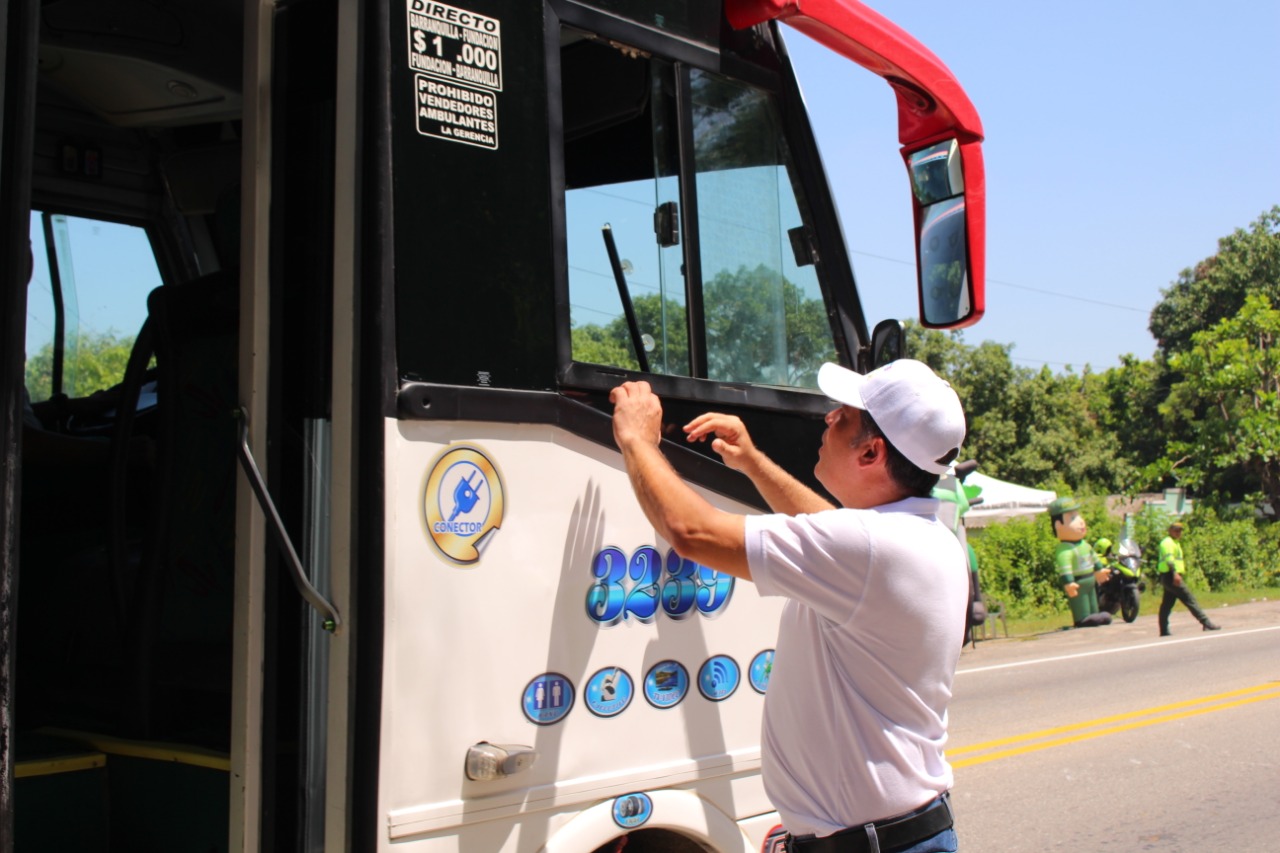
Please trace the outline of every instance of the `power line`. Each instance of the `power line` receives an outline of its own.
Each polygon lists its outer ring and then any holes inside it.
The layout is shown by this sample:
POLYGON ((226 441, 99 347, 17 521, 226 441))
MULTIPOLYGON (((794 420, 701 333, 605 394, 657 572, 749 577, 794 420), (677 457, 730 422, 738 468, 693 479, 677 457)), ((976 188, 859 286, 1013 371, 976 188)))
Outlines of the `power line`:
MULTIPOLYGON (((987 277, 986 282, 1030 292, 1122 310, 1145 314, 1149 314, 1150 310, 1092 299, 1072 294, 1063 293, 1046 289, 1032 287, 987 277)), ((861 251, 852 251, 851 254, 861 255, 892 263, 915 267, 915 262, 892 258, 861 251)))

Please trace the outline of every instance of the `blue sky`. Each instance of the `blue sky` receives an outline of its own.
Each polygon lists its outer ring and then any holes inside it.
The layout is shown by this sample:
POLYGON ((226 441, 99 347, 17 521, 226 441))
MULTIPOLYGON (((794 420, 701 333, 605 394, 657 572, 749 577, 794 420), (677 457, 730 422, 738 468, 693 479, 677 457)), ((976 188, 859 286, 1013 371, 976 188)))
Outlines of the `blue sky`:
MULTIPOLYGON (((1156 346, 1147 329, 1150 310, 1182 270, 1215 253, 1218 239, 1251 223, 1280 198, 1280 1, 1226 0, 1180 4, 1147 0, 1081 0, 1068 4, 975 0, 949 4, 872 1, 871 5, 927 45, 955 73, 983 117, 988 191, 987 315, 964 333, 965 343, 1012 343, 1015 364, 1057 370, 1114 367, 1125 352, 1149 359, 1156 346)), ((897 146, 895 101, 881 79, 784 27, 841 216, 869 323, 887 317, 916 317, 909 187, 897 146)))

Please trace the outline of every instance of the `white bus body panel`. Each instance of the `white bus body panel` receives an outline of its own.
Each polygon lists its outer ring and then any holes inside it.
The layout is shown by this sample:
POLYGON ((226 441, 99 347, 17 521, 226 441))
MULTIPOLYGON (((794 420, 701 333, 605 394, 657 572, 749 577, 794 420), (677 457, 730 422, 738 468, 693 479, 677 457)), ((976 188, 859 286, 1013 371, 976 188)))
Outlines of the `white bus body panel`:
MULTIPOLYGON (((648 623, 630 616, 604 627, 587 612, 596 556, 611 545, 629 558, 646 545, 668 555, 634 498, 620 454, 552 426, 387 420, 386 425, 386 587, 379 788, 379 807, 388 824, 379 849, 403 851, 588 851, 632 828, 664 827, 686 833, 720 851, 758 850, 772 810, 760 783, 760 720, 782 600, 758 597, 752 584, 736 581, 727 602, 718 608, 710 587, 702 597, 710 616, 695 608, 675 619, 661 607, 648 623), (464 563, 442 551, 428 530, 455 512, 440 511, 429 523, 426 508, 439 494, 456 494, 443 472, 455 464, 476 491, 454 519, 484 525, 501 497, 500 520, 472 563, 464 563), (495 782, 469 782, 463 771, 468 748, 482 742, 529 745, 538 753, 534 766, 495 782), (624 710, 598 699, 589 709, 585 693, 612 681, 619 697, 629 677, 632 697, 624 710), (674 682, 667 661, 680 662, 687 673, 687 693, 679 703, 658 707, 672 698, 661 689, 674 682), (706 676, 714 701, 698 687, 705 662, 706 676), (491 465, 481 477, 472 463, 481 456, 491 465), (631 803, 614 804, 635 792, 648 795, 631 803)), ((731 511, 755 511, 706 491, 708 500, 731 511)))

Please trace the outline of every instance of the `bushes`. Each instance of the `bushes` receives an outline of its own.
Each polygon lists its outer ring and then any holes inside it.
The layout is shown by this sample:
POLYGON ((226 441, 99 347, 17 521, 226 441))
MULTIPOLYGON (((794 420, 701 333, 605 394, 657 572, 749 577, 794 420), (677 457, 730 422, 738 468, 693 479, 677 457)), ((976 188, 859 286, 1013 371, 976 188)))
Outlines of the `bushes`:
POLYGON ((983 591, 1004 602, 1010 617, 1048 616, 1066 607, 1065 599, 1058 585, 1053 563, 1053 553, 1057 543, 1052 533, 1046 516, 1039 515, 1028 518, 1019 518, 968 532, 969 541, 978 556, 980 578, 983 591))
MULTIPOLYGON (((1223 520, 1210 512, 1198 510, 1187 521, 1182 541, 1189 571, 1201 573, 1209 589, 1228 589, 1255 588, 1276 583, 1277 553, 1275 531, 1263 529, 1255 520, 1242 518, 1223 520)), ((1195 574, 1191 574, 1193 588, 1197 586, 1195 574)))
MULTIPOLYGON (((1060 587, 1053 561, 1057 544, 1047 514, 1038 514, 968 531, 968 539, 978 556, 982 590, 1005 603, 1011 617, 1041 617, 1070 613, 1066 597, 1060 587)), ((1187 579, 1193 589, 1257 588, 1280 585, 1280 525, 1244 517, 1224 518, 1206 507, 1197 507, 1193 514, 1182 519, 1186 527, 1181 541, 1187 561, 1187 579)), ((1156 577, 1159 543, 1166 535, 1172 517, 1160 507, 1150 506, 1134 518, 1134 537, 1143 551, 1143 574, 1153 581, 1156 577)), ((1085 499, 1083 511, 1089 524, 1089 542, 1104 536, 1117 543, 1121 536, 1121 520, 1108 515, 1101 499, 1085 499)))

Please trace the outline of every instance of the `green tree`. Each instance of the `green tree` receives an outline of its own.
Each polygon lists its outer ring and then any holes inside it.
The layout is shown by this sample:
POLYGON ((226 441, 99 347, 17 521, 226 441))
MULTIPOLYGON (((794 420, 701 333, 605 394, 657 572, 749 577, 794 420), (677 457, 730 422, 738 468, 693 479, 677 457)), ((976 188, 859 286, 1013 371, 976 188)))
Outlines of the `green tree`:
MULTIPOLYGON (((121 382, 134 341, 134 337, 120 337, 109 331, 104 333, 87 332, 68 337, 64 349, 63 392, 70 397, 86 396, 95 391, 108 388, 121 382)), ((52 395, 53 345, 50 341, 26 361, 25 372, 26 385, 33 400, 47 399, 52 395)))
POLYGON ((1123 452, 1114 432, 1102 426, 1112 419, 1107 397, 1096 392, 1100 382, 1092 373, 1057 375, 1045 368, 1038 372, 1013 365, 1010 346, 987 341, 976 347, 965 345, 960 333, 924 329, 913 322, 906 323, 907 356, 926 362, 956 388, 964 406, 969 429, 962 455, 976 459, 983 473, 1036 487, 1078 493, 1111 492, 1136 479, 1137 464, 1123 452))
POLYGON ((574 360, 590 363, 615 366, 633 370, 638 369, 638 364, 627 337, 627 347, 604 327, 594 324, 582 326, 573 328, 571 332, 572 351, 574 360))
POLYGON ((1172 388, 1162 412, 1199 412, 1198 427, 1192 438, 1169 441, 1168 459, 1186 459, 1180 475, 1190 485, 1222 493, 1222 475, 1236 470, 1244 472, 1249 486, 1257 488, 1273 507, 1280 507, 1280 311, 1265 293, 1247 296, 1238 315, 1192 335, 1190 348, 1170 358, 1170 367, 1182 377, 1172 388))
POLYGON ((704 287, 708 367, 709 377, 725 381, 806 387, 816 387, 816 374, 822 362, 836 359, 830 325, 823 300, 806 298, 802 290, 771 268, 761 264, 752 269, 741 267, 734 273, 722 270, 704 287))
POLYGON ((1149 327, 1164 353, 1173 354, 1191 348, 1193 335, 1235 315, 1244 304, 1246 296, 1256 293, 1264 296, 1272 307, 1280 308, 1280 204, 1265 212, 1246 229, 1239 229, 1219 240, 1218 253, 1183 271, 1152 311, 1149 327))
MULTIPOLYGON (((836 358, 824 301, 807 298, 800 288, 763 264, 753 269, 742 267, 735 273, 721 271, 703 289, 709 376, 717 380, 816 388, 816 373, 822 362, 836 358)), ((651 371, 676 375, 689 375, 689 357, 686 311, 682 303, 653 294, 636 297, 632 303, 640 332, 651 337, 653 349, 648 353, 651 371)), ((602 326, 590 324, 572 330, 574 359, 638 370, 629 329, 623 315, 602 326)))
MULTIPOLYGON (((633 298, 633 308, 640 332, 653 340, 647 353, 650 369, 657 374, 688 375, 688 347, 686 313, 682 304, 670 298, 664 299, 658 294, 646 294, 633 298)), ((572 329, 572 352, 574 360, 638 370, 639 365, 625 316, 621 314, 604 326, 589 324, 572 329)))
POLYGON ((1158 426, 1163 422, 1158 408, 1168 394, 1167 373, 1155 360, 1140 360, 1130 354, 1122 357, 1121 364, 1102 373, 1086 375, 1086 395, 1088 408, 1096 417, 1099 428, 1115 436, 1118 454, 1133 473, 1132 479, 1115 483, 1118 491, 1131 494, 1152 486, 1151 477, 1138 473, 1164 454, 1165 436, 1158 426))
POLYGON ((1046 367, 1015 387, 1008 419, 1016 425, 1016 444, 1000 462, 1000 476, 1035 487, 1087 494, 1105 494, 1117 490, 1119 484, 1133 478, 1132 468, 1121 457, 1115 436, 1100 427, 1086 395, 1087 379, 1072 374, 1058 375, 1046 367))

